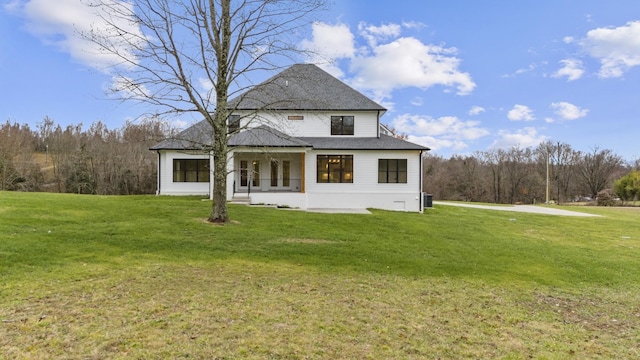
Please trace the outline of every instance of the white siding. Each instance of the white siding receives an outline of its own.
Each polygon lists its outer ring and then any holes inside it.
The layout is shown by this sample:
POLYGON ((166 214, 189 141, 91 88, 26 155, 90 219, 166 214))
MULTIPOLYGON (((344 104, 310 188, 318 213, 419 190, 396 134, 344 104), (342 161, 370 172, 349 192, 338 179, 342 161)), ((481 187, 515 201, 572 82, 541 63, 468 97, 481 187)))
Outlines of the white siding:
POLYGON ((378 137, 378 113, 374 111, 362 112, 355 111, 333 112, 307 112, 301 111, 299 112, 265 113, 260 113, 260 115, 237 112, 233 113, 245 116, 241 121, 241 127, 257 127, 261 125, 266 125, 289 135, 299 137, 331 137, 331 116, 354 116, 354 135, 345 137, 378 137), (289 116, 302 116, 304 120, 288 120, 289 116))
MULTIPOLYGON (((200 153, 198 154, 188 153, 173 151, 161 151, 159 159, 159 184, 158 195, 202 195, 207 196, 209 193, 209 183, 205 182, 173 182, 173 159, 209 159, 209 155, 200 153)), ((210 178, 212 179, 212 174, 210 174, 210 178)))
POLYGON ((306 182, 307 204, 308 208, 376 208, 392 210, 420 211, 420 151, 348 151, 310 151, 306 157, 306 182), (317 155, 353 155, 354 168, 353 183, 317 183, 316 173, 317 155), (378 159, 407 159, 407 184, 378 183, 378 159))
MULTIPOLYGON (((343 151, 310 151, 305 154, 304 164, 305 170, 305 192, 277 192, 251 193, 251 202, 258 203, 284 205, 300 209, 317 208, 354 209, 371 208, 420 212, 420 151, 343 151), (354 183, 317 183, 317 155, 353 155, 354 168, 353 175, 354 183), (378 183, 378 159, 407 159, 407 184, 378 183)), ((209 155, 171 151, 160 151, 160 195, 209 195, 211 190, 208 183, 195 183, 173 182, 173 159, 210 159, 209 155)), ((229 174, 227 178, 227 199, 231 200, 234 192, 233 185, 237 175, 232 169, 239 169, 239 159, 257 159, 261 161, 264 178, 268 177, 269 159, 290 160, 292 184, 294 179, 302 176, 301 167, 302 161, 299 153, 280 153, 266 154, 262 153, 232 152, 228 164, 229 174)), ((213 180, 213 174, 209 177, 213 180)), ((264 185, 268 185, 264 179, 264 185)))

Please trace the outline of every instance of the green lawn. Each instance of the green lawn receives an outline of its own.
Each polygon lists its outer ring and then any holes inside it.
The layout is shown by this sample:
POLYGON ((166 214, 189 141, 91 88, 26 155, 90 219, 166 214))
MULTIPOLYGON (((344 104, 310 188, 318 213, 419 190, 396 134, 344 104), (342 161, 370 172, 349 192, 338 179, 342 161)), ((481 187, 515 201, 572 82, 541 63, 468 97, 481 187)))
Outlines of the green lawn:
POLYGON ((216 359, 437 359, 484 358, 529 359, 640 358, 640 210, 631 208, 569 208, 604 215, 598 218, 573 218, 442 206, 417 214, 373 210, 373 215, 322 214, 280 209, 229 205, 232 223, 221 227, 205 223, 211 203, 197 198, 159 197, 112 197, 0 192, 0 359, 132 359, 199 358, 216 359))

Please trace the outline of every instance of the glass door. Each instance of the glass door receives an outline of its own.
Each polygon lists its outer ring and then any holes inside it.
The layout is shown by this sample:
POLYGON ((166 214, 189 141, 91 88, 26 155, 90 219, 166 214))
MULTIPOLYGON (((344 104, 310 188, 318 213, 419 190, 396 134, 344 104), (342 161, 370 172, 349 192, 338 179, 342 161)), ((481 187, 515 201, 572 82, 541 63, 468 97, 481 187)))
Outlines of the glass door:
POLYGON ((270 177, 270 186, 272 187, 276 187, 278 186, 279 168, 279 164, 277 160, 271 160, 270 177))
POLYGON ((249 160, 240 160, 240 167, 239 178, 240 188, 246 188, 251 187, 260 188, 260 160, 247 161, 249 160))

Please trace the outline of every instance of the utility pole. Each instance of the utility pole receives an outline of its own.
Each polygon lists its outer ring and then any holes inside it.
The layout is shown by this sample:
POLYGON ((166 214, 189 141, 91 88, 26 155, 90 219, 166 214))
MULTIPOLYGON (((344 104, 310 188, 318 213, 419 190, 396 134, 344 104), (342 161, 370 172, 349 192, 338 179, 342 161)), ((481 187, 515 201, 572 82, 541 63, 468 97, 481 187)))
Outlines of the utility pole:
POLYGON ((546 165, 546 199, 545 203, 548 204, 549 204, 549 162, 549 158, 550 156, 548 151, 547 150, 546 165))

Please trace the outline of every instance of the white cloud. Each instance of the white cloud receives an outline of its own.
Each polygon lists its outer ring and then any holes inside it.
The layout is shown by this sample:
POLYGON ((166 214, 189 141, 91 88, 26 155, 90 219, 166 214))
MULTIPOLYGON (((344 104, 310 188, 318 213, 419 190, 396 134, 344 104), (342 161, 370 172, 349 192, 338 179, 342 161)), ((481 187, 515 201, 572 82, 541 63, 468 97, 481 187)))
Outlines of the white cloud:
POLYGON ((535 64, 530 64, 528 67, 524 68, 523 68, 516 70, 515 74, 518 75, 529 72, 531 72, 537 68, 537 65, 535 64))
POLYGON ((420 106, 424 105, 424 99, 422 97, 416 96, 418 97, 414 97, 411 101, 411 105, 419 107, 420 106))
POLYGON ((536 129, 531 127, 527 127, 514 132, 510 132, 503 130, 499 131, 499 138, 494 141, 488 148, 501 148, 503 149, 515 147, 534 147, 547 139, 546 136, 538 134, 536 129))
MULTIPOLYGON (((110 28, 98 11, 101 9, 87 5, 85 1, 71 0, 33 0, 21 1, 17 0, 6 5, 5 9, 25 18, 27 30, 46 44, 56 47, 60 50, 68 53, 76 60, 86 65, 104 70, 108 67, 122 62, 121 57, 101 51, 97 45, 80 37, 77 33, 87 33, 91 31, 103 32, 110 28)), ((120 28, 138 36, 142 35, 139 29, 130 22, 112 18, 120 28)), ((133 6, 129 1, 108 0, 111 4, 116 4, 123 13, 133 13, 133 6)), ((137 59, 126 44, 125 38, 121 37, 116 45, 120 47, 123 55, 133 60, 137 59)))
POLYGON ((530 72, 534 71, 538 66, 537 64, 533 63, 528 66, 524 68, 517 69, 514 73, 502 75, 503 78, 509 78, 524 74, 530 72))
POLYGON ((589 31, 584 39, 580 43, 584 50, 591 56, 599 60, 601 64, 599 76, 605 78, 620 77, 632 67, 640 65, 640 21, 632 21, 623 26, 612 28, 599 28, 589 31))
POLYGON ((341 58, 350 58, 354 56, 355 52, 355 43, 354 36, 348 26, 344 24, 331 25, 320 22, 315 22, 312 26, 312 40, 302 40, 302 48, 311 53, 309 57, 310 61, 317 64, 333 75, 340 78, 344 76, 343 72, 338 67, 334 62, 341 58))
POLYGON ((581 78, 584 73, 584 70, 582 61, 575 59, 567 59, 559 61, 564 66, 552 75, 552 77, 557 78, 567 77, 567 80, 570 81, 576 80, 581 78))
POLYGON ((139 99, 145 99, 149 98, 151 93, 147 87, 143 84, 138 84, 131 78, 123 76, 112 76, 111 91, 113 92, 120 93, 122 97, 126 98, 139 99))
POLYGON ((169 125, 172 127, 178 129, 185 129, 189 126, 194 125, 184 120, 178 119, 176 119, 171 121, 170 120, 169 125))
POLYGON ((459 95, 469 94, 476 86, 468 73, 458 71, 460 60, 453 55, 456 50, 452 48, 445 48, 433 45, 427 45, 415 38, 405 37, 386 44, 380 45, 373 49, 373 55, 360 57, 352 58, 352 69, 358 72, 358 76, 353 79, 353 83, 358 87, 375 90, 379 98, 389 96, 393 90, 406 87, 414 87, 426 89, 436 85, 442 85, 448 87, 455 87, 459 95))
MULTIPOLYGON (((380 102, 389 97, 394 90, 409 87, 425 89, 438 85, 456 89, 459 96, 471 93, 476 85, 469 74, 459 70, 461 60, 456 57, 457 49, 425 44, 414 37, 400 37, 402 26, 393 24, 374 26, 363 23, 359 25, 359 33, 367 45, 357 46, 355 37, 347 26, 342 24, 332 25, 316 22, 313 26, 313 39, 303 41, 302 47, 316 51, 318 56, 308 58, 312 62, 323 64, 322 59, 330 59, 334 68, 323 66, 333 74, 342 78, 344 74, 334 65, 338 59, 346 59, 350 61, 350 69, 355 75, 348 81, 358 88, 371 92, 376 101, 380 102)), ((402 24, 405 28, 417 24, 402 24)))
POLYGON ((513 109, 509 111, 507 115, 509 120, 516 121, 531 121, 535 120, 533 112, 528 106, 516 104, 513 109))
POLYGON ((417 136, 409 135, 408 141, 425 146, 431 149, 431 151, 435 151, 445 149, 451 149, 457 151, 463 150, 468 148, 468 146, 465 142, 454 140, 439 138, 428 136, 417 136))
POLYGON ((421 22, 411 21, 404 21, 402 24, 403 27, 410 29, 418 29, 418 30, 423 28, 426 26, 425 24, 421 22))
POLYGON ((378 42, 387 40, 391 38, 394 38, 399 36, 401 32, 401 25, 395 24, 390 24, 378 26, 371 25, 364 22, 358 23, 358 30, 361 36, 365 38, 370 46, 373 47, 377 46, 378 42))
POLYGON ((214 89, 214 85, 212 81, 208 78, 207 78, 202 77, 198 79, 200 86, 205 92, 211 91, 214 89))
POLYGON ((587 109, 582 109, 575 105, 567 102, 553 102, 550 106, 554 111, 555 114, 559 115, 562 119, 567 120, 574 120, 586 116, 589 110, 587 109))
POLYGON ((483 107, 477 106, 473 106, 469 111, 469 115, 474 116, 486 111, 483 107))
POLYGON ((479 121, 464 121, 452 116, 442 117, 436 119, 429 116, 407 114, 403 114, 393 119, 390 125, 399 131, 409 135, 409 141, 425 145, 433 150, 444 148, 452 148, 456 150, 467 148, 467 142, 488 135, 489 131, 481 127, 479 121))

